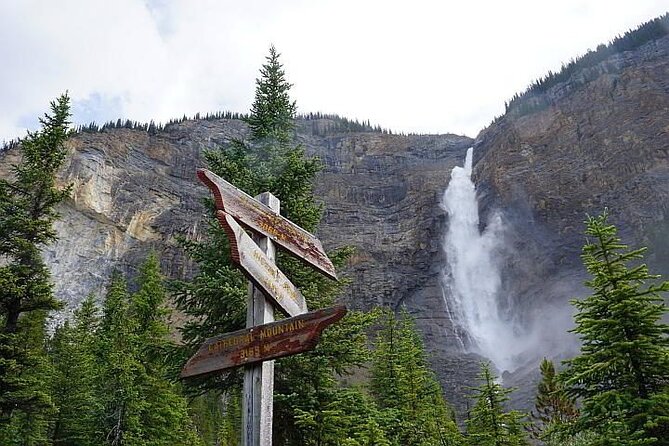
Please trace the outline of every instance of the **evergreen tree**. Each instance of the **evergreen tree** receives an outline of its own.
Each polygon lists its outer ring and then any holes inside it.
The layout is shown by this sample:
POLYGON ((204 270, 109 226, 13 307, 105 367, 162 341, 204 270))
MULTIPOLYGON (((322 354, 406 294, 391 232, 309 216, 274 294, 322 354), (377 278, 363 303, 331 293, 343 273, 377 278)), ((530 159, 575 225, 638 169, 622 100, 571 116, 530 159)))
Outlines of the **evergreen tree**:
POLYGON ((251 131, 251 140, 265 142, 273 139, 279 143, 287 143, 291 141, 296 109, 296 103, 290 99, 289 92, 292 85, 286 81, 284 68, 279 61, 280 55, 272 44, 266 58, 267 62, 260 68, 260 76, 256 81, 255 99, 253 103, 249 117, 245 119, 251 131))
POLYGON ((358 388, 340 388, 336 386, 328 386, 329 396, 323 399, 325 405, 317 410, 304 411, 296 407, 295 411, 297 424, 303 433, 302 444, 306 446, 338 446, 342 445, 351 446, 391 446, 384 431, 379 424, 381 416, 373 400, 358 388))
MULTIPOLYGON (((20 358, 21 369, 16 375, 15 380, 11 382, 24 391, 11 395, 20 397, 21 407, 14 410, 11 416, 0 425, 0 444, 4 445, 29 446, 46 444, 48 440, 48 429, 50 420, 55 410, 50 392, 49 382, 53 371, 46 356, 46 347, 45 342, 46 336, 45 311, 33 311, 24 313, 19 320, 18 331, 12 339, 15 347, 21 354, 14 356, 20 358)), ((17 367, 10 372, 18 372, 17 367)))
POLYGON ((142 439, 142 427, 139 415, 145 407, 137 377, 141 372, 142 366, 139 359, 136 321, 129 317, 130 300, 125 279, 120 273, 113 273, 103 304, 103 315, 99 332, 98 355, 100 367, 99 390, 102 400, 102 410, 99 416, 99 424, 101 428, 101 444, 116 446, 130 445, 142 439))
MULTIPOLYGON (((303 147, 292 144, 295 106, 289 99, 290 84, 286 81, 276 51, 272 48, 257 83, 256 99, 248 121, 251 132, 248 142, 234 141, 229 145, 204 153, 208 168, 252 196, 268 190, 281 200, 281 214, 312 233, 320 220, 321 210, 313 196, 312 182, 321 165, 318 160, 306 158, 303 147)), ((328 404, 336 386, 335 374, 345 374, 351 366, 360 365, 369 358, 363 328, 371 323, 372 316, 350 311, 346 318, 326 331, 314 351, 277 361, 275 372, 275 444, 306 444, 308 431, 295 423, 297 413, 315 413, 328 404)), ((247 279, 233 266, 229 256, 229 241, 211 212, 206 241, 184 241, 184 248, 200 268, 192 281, 175 283, 174 292, 178 309, 191 317, 181 330, 186 347, 180 360, 181 364, 209 337, 243 328, 246 314, 247 279)), ((276 260, 280 267, 305 296, 310 310, 333 304, 334 298, 343 284, 330 281, 297 260, 279 252, 276 260)), ((240 372, 226 373, 187 381, 192 392, 212 391, 217 392, 240 392, 240 372)), ((351 250, 342 250, 330 255, 335 266, 341 266, 351 250)))
POLYGON ((66 322, 56 330, 51 341, 49 354, 53 365, 52 392, 58 411, 53 421, 53 430, 51 438, 54 445, 82 446, 98 446, 97 423, 96 414, 100 413, 100 395, 95 391, 98 387, 98 366, 95 354, 96 333, 100 320, 99 313, 94 301, 93 295, 89 295, 75 313, 73 323, 66 322))
POLYGON ((562 383, 558 380, 553 362, 545 358, 540 363, 541 380, 538 385, 535 406, 535 411, 530 414, 533 424, 528 427, 529 432, 533 438, 538 439, 550 434, 551 430, 560 428, 560 426, 571 422, 578 416, 578 411, 574 400, 565 393, 562 383))
MULTIPOLYGON (((298 419, 326 420, 333 409, 337 407, 338 402, 351 402, 350 393, 361 392, 357 389, 343 389, 338 383, 338 378, 348 374, 353 367, 359 367, 369 360, 369 352, 365 345, 366 336, 363 330, 373 322, 375 314, 350 311, 346 318, 326 330, 314 350, 297 355, 284 358, 276 363, 275 370, 274 414, 275 421, 274 434, 274 445, 308 444, 319 440, 318 432, 310 428, 307 423, 297 423, 298 419), (343 401, 342 395, 350 395, 343 401)), ((326 300, 328 295, 324 294, 317 301, 318 289, 314 289, 313 294, 309 294, 310 302, 326 306, 334 302, 326 300)), ((341 426, 330 417, 329 422, 341 426)), ((317 276, 312 280, 322 280, 317 276)), ((331 291, 328 299, 333 299, 331 291)))
POLYGON ((382 413, 382 418, 388 421, 384 426, 387 430, 389 439, 400 445, 460 445, 461 439, 450 410, 446 404, 439 385, 427 362, 421 339, 408 313, 403 311, 400 318, 396 318, 393 313, 389 311, 385 313, 376 339, 372 365, 371 390, 382 413))
POLYGON ((567 368, 560 376, 570 394, 581 399, 582 404, 581 415, 575 426, 576 431, 589 430, 602 434, 601 439, 592 443, 599 445, 669 444, 669 326, 660 322, 667 309, 660 294, 669 290, 669 281, 645 286, 645 282, 660 278, 649 274, 647 265, 628 266, 630 262, 638 263, 646 248, 631 250, 619 240, 615 226, 608 224, 606 213, 597 217, 588 217, 586 232, 588 240, 583 249, 582 257, 587 270, 593 277, 585 283, 594 293, 583 300, 572 301, 578 310, 574 332, 580 335, 582 342, 580 355, 566 362, 567 368))
POLYGON ((241 435, 241 393, 230 393, 223 398, 213 392, 210 392, 192 399, 190 406, 192 415, 199 437, 204 445, 232 446, 238 446, 241 435))
POLYGON ((165 294, 159 269, 159 264, 155 255, 150 255, 140 269, 138 280, 139 291, 132 295, 128 293, 125 279, 119 273, 113 276, 105 301, 98 350, 101 380, 100 394, 104 404, 100 423, 103 428, 101 442, 114 446, 132 445, 171 446, 200 444, 187 410, 187 404, 178 387, 167 379, 167 364, 165 354, 169 347, 168 328, 165 319, 165 294))
POLYGON ((166 354, 171 344, 169 337, 169 328, 166 321, 169 310, 165 307, 166 295, 158 259, 155 254, 151 254, 141 266, 137 281, 139 288, 132 296, 128 317, 133 320, 138 344, 138 360, 141 366, 136 377, 143 403, 137 415, 142 427, 142 434, 147 445, 160 446, 194 445, 199 443, 191 420, 188 413, 186 401, 181 394, 179 388, 167 379, 168 374, 166 354))
POLYGON ((474 389, 476 402, 466 421, 469 444, 473 446, 516 446, 528 444, 526 440, 520 412, 514 411, 505 412, 504 405, 513 389, 506 389, 496 382, 488 364, 482 363, 480 377, 482 384, 474 389))
POLYGON ((41 249, 56 238, 52 225, 58 216, 53 208, 69 194, 69 188, 56 188, 55 175, 65 156, 64 143, 68 135, 69 97, 65 94, 51 104, 51 115, 47 114, 39 120, 43 127, 20 141, 21 163, 13 166, 11 178, 0 179, 0 256, 2 260, 0 268, 0 441, 4 444, 37 444, 43 441, 46 431, 46 418, 53 408, 47 384, 50 373, 45 348, 45 320, 49 311, 61 308, 61 303, 54 297, 50 274, 42 258, 41 249))

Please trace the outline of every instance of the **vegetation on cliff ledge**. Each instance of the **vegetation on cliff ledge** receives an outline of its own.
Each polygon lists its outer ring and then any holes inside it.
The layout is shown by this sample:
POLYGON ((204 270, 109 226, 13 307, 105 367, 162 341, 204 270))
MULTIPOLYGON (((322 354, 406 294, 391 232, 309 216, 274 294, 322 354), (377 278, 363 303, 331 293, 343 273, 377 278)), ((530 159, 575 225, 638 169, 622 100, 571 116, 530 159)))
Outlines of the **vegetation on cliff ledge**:
MULTIPOLYGON (((663 37, 669 34, 669 13, 660 16, 641 25, 637 28, 615 38, 608 44, 600 44, 595 50, 591 50, 561 66, 560 71, 556 72, 549 71, 547 75, 540 79, 535 80, 523 93, 515 94, 505 105, 505 112, 515 116, 522 116, 549 106, 548 99, 544 94, 552 87, 570 80, 574 74, 602 63, 614 55, 633 50, 649 42, 663 37)), ((605 63, 601 66, 604 71, 616 69, 605 63)))

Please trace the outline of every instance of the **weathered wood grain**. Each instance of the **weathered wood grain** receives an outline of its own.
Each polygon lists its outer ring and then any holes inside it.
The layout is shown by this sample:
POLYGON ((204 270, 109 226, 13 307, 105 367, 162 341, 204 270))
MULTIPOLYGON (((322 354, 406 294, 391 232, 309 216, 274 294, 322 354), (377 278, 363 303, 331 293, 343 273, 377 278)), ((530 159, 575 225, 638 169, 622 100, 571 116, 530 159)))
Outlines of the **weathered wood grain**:
POLYGON ((207 169, 200 169, 196 172, 198 177, 213 193, 217 209, 223 211, 232 216, 245 226, 252 230, 268 237, 278 245, 293 255, 309 264, 328 277, 336 280, 337 278, 333 264, 327 256, 321 243, 315 236, 269 208, 207 169))
MULTIPOLYGON (((242 446, 272 446, 273 405, 274 373, 274 360, 269 360, 258 363, 253 363, 244 367, 243 395, 242 404, 242 446)), ((272 303, 265 297, 263 292, 250 281, 247 302, 247 314, 246 327, 249 328, 274 322, 274 308, 272 303)), ((270 239, 260 234, 255 234, 253 240, 271 263, 275 263, 276 250, 274 245, 270 239)), ((267 206, 274 212, 279 213, 280 207, 280 201, 268 191, 256 197, 259 202, 267 206)))
POLYGON ((229 237, 231 248, 231 256, 233 260, 257 287, 261 289, 265 295, 271 299, 278 309, 288 316, 294 316, 307 312, 306 301, 300 292, 268 257, 264 253, 232 216, 222 211, 217 211, 218 220, 229 237))

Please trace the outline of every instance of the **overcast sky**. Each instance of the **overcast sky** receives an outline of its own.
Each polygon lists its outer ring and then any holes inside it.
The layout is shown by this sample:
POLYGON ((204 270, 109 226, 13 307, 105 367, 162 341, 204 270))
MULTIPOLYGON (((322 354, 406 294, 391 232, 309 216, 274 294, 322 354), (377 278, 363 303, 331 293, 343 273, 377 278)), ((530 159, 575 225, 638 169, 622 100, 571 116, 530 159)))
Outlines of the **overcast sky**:
POLYGON ((367 119, 393 131, 466 134, 473 137, 504 109, 504 102, 550 69, 557 71, 562 63, 668 10, 666 0, 519 1, 447 0, 233 0, 0 0, 0 141, 24 135, 26 128, 35 128, 37 116, 47 110, 49 101, 68 89, 73 101, 74 123, 122 119, 166 121, 173 117, 224 110, 247 112, 254 96, 254 80, 271 43, 279 50, 300 112, 336 113, 350 118, 367 119))

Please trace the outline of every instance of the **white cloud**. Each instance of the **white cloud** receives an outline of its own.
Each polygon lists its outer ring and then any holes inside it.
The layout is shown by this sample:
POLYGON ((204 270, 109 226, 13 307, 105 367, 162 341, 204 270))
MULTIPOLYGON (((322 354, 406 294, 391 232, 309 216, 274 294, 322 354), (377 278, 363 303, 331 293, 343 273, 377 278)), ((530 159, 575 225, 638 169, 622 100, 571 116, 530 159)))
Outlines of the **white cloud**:
POLYGON ((251 104, 257 72, 271 42, 280 50, 300 111, 323 111, 368 120, 398 131, 476 133, 503 109, 504 101, 532 81, 584 51, 664 12, 665 2, 650 0, 625 1, 609 0, 547 2, 539 1, 430 1, 332 0, 315 2, 303 0, 272 1, 156 0, 59 0, 0 1, 0 59, 4 68, 0 73, 0 140, 22 135, 30 117, 45 111, 49 101, 67 89, 76 103, 74 121, 103 120, 117 118, 162 121, 185 114, 221 110, 246 111, 251 104))

